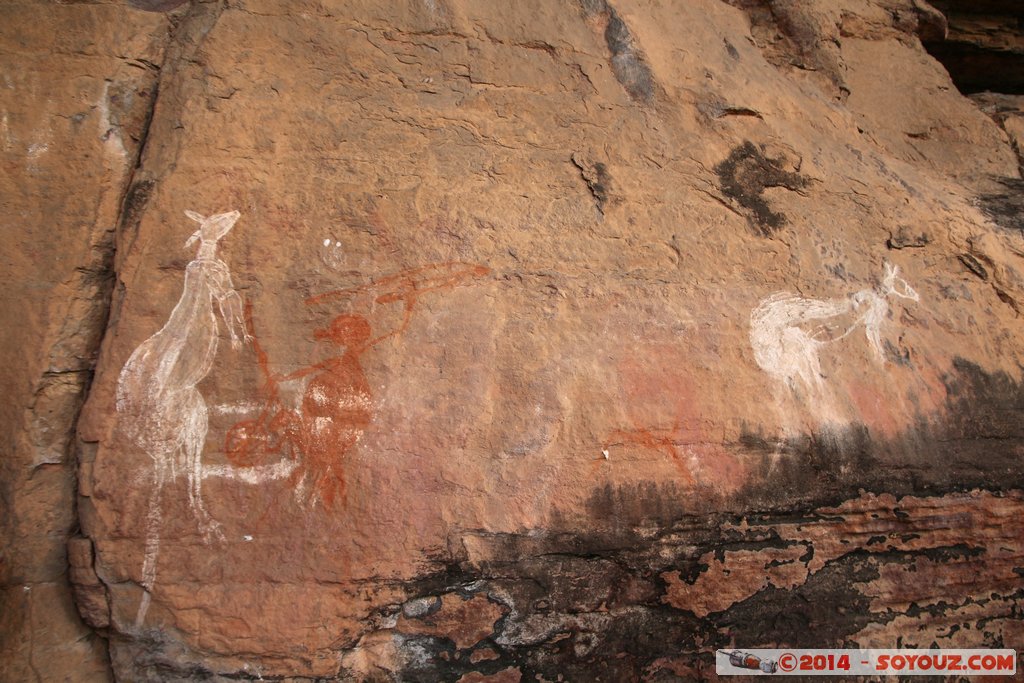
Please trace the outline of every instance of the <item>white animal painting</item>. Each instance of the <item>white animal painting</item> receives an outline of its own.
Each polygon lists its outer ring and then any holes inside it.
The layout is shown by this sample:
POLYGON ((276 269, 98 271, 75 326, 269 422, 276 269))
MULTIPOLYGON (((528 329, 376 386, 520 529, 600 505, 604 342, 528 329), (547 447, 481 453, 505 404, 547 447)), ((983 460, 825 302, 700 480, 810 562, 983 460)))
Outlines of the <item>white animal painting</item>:
POLYGON ((877 361, 884 362, 884 351, 881 339, 881 329, 889 310, 888 298, 895 296, 917 302, 920 296, 899 275, 899 268, 886 263, 884 280, 878 287, 861 290, 843 299, 820 300, 804 298, 785 292, 776 293, 766 298, 752 311, 750 321, 750 340, 757 364, 765 371, 794 390, 801 390, 809 397, 821 396, 824 388, 819 356, 820 349, 826 345, 841 340, 863 325, 867 340, 877 361), (835 325, 849 319, 852 314, 853 319, 842 332, 835 332, 835 325))
POLYGON ((182 294, 165 325, 135 349, 120 374, 116 402, 122 430, 138 449, 153 459, 152 484, 146 526, 147 536, 141 582, 145 590, 136 619, 136 627, 141 626, 149 605, 155 580, 162 518, 160 500, 163 486, 183 475, 187 478, 189 503, 207 540, 212 536, 222 537, 219 526, 207 513, 200 493, 203 474, 201 458, 207 431, 207 407, 196 385, 211 371, 218 345, 218 310, 235 349, 250 339, 245 329, 241 299, 234 290, 228 266, 216 256, 218 241, 232 229, 240 214, 236 211, 207 216, 186 210, 186 215, 200 225, 185 244, 186 249, 198 241, 199 247, 196 256, 187 266, 182 294))

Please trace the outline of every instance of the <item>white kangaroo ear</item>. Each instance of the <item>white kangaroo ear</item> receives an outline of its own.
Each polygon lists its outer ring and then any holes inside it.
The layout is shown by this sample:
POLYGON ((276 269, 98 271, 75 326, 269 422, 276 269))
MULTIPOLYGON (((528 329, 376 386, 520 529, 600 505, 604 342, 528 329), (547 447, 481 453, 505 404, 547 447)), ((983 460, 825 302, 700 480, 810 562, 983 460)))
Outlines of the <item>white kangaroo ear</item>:
POLYGON ((219 223, 217 224, 224 223, 233 226, 240 216, 240 212, 236 210, 214 215, 209 217, 209 221, 219 223))
POLYGON ((206 218, 200 214, 191 210, 187 210, 183 213, 189 218, 201 224, 205 222, 206 218))
POLYGON ((885 264, 885 275, 883 280, 884 284, 891 286, 894 282, 897 276, 898 276, 899 268, 886 261, 885 264))
POLYGON ((210 234, 203 235, 205 239, 216 241, 220 239, 229 232, 239 218, 240 214, 237 210, 214 215, 209 217, 203 229, 210 234))

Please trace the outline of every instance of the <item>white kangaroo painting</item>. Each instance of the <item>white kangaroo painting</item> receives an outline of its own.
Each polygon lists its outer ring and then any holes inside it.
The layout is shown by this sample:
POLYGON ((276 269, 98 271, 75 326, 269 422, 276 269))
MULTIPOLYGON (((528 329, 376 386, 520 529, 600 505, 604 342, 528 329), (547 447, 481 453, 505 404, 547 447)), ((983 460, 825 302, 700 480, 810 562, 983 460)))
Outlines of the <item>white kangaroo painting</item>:
POLYGON ((883 364, 885 359, 880 332, 889 311, 889 298, 894 296, 919 302, 919 294, 899 274, 899 268, 886 263, 884 277, 880 286, 861 290, 845 298, 825 300, 803 298, 783 291, 764 298, 750 315, 750 340, 757 364, 766 372, 795 391, 801 390, 809 396, 821 396, 824 388, 819 353, 823 346, 841 340, 863 325, 866 337, 876 360, 883 364), (833 332, 835 323, 848 320, 851 313, 857 317, 839 334, 833 332))
POLYGON ((216 256, 218 242, 232 229, 240 214, 234 211, 208 216, 186 210, 186 215, 200 225, 184 245, 188 248, 198 241, 197 255, 186 267, 182 294, 165 325, 135 349, 120 374, 116 402, 121 427, 134 446, 153 459, 152 484, 146 524, 146 543, 142 573, 142 585, 145 591, 136 618, 136 627, 140 627, 148 609, 155 580, 161 528, 161 492, 167 483, 183 475, 187 479, 189 502, 205 538, 222 537, 218 523, 211 518, 204 505, 201 493, 203 474, 201 458, 208 427, 207 406, 196 386, 211 371, 218 346, 217 310, 224 322, 233 347, 237 349, 250 338, 244 326, 242 303, 233 286, 228 266, 216 256))

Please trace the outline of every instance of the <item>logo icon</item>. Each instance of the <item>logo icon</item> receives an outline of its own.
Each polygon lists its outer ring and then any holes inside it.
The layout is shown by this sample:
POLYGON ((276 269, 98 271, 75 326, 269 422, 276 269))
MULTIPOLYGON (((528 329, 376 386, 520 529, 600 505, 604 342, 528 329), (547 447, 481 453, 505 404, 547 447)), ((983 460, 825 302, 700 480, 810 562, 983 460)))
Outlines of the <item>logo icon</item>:
POLYGON ((774 674, 777 670, 777 662, 774 660, 762 659, 752 654, 746 653, 739 651, 728 652, 729 661, 731 665, 741 668, 761 671, 768 674, 774 674))

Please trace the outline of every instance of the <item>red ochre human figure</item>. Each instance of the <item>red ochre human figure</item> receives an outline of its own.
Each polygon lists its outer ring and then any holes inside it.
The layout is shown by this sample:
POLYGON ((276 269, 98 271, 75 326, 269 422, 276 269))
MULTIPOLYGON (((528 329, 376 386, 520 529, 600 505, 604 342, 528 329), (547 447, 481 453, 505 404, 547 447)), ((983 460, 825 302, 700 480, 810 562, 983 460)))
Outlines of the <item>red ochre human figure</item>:
POLYGON ((371 325, 363 316, 347 314, 336 317, 327 327, 315 331, 314 337, 346 349, 342 355, 329 358, 317 364, 282 377, 281 381, 297 380, 313 374, 303 394, 300 412, 280 411, 272 424, 300 449, 301 462, 290 478, 300 496, 322 501, 327 508, 346 501, 343 457, 355 446, 372 420, 372 395, 369 384, 359 361, 360 355, 372 345, 382 341, 384 336, 371 341, 371 325))
MULTIPOLYGON (((404 313, 397 328, 373 339, 370 321, 363 315, 351 313, 336 316, 324 327, 314 332, 314 337, 344 349, 343 353, 286 375, 270 373, 268 356, 256 340, 253 345, 266 382, 263 390, 265 405, 257 419, 237 423, 228 432, 225 444, 226 457, 236 466, 251 467, 271 454, 298 461, 288 478, 299 498, 322 503, 326 508, 346 503, 345 460, 373 419, 373 399, 371 389, 360 362, 361 355, 375 345, 404 331, 408 326, 418 297, 425 293, 451 287, 470 277, 480 277, 489 272, 486 268, 461 264, 437 264, 386 277, 363 286, 330 292, 308 299, 306 303, 311 305, 368 292, 377 293, 374 304, 404 302, 404 313), (282 407, 278 387, 280 383, 310 377, 303 393, 299 411, 282 407)), ((251 306, 246 306, 247 322, 252 330, 251 306)))
MULTIPOLYGON (((314 337, 345 349, 341 355, 328 358, 316 364, 285 375, 271 374, 265 351, 256 343, 259 364, 266 379, 264 391, 267 400, 259 418, 235 424, 227 434, 225 450, 229 459, 237 466, 253 466, 269 454, 279 454, 298 461, 288 479, 300 499, 323 503, 328 508, 346 501, 345 457, 357 443, 372 420, 372 393, 359 358, 368 348, 396 334, 399 329, 371 340, 371 325, 365 317, 357 314, 344 314, 336 317, 325 327, 314 332, 314 337), (298 411, 281 407, 278 388, 281 383, 308 378, 298 411)), ((251 306, 246 312, 251 321, 251 306)))

